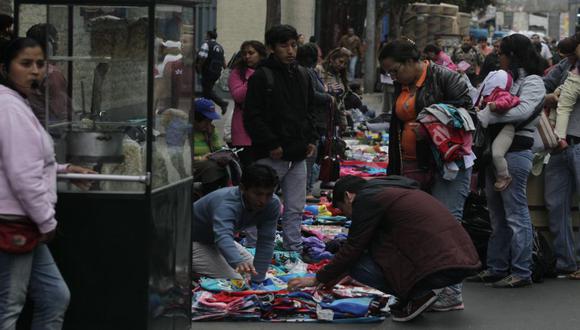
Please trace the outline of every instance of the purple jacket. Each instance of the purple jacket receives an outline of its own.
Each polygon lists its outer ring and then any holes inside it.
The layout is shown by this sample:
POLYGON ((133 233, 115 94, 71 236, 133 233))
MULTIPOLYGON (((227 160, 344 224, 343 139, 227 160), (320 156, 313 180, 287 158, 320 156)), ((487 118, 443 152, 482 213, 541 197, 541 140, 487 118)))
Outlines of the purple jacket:
POLYGON ((57 200, 56 187, 56 177, 57 171, 65 171, 67 165, 58 165, 55 159, 53 141, 33 113, 27 100, 15 91, 0 84, 0 148, 0 214, 27 216, 37 224, 41 233, 46 233, 56 228, 55 205, 57 200))

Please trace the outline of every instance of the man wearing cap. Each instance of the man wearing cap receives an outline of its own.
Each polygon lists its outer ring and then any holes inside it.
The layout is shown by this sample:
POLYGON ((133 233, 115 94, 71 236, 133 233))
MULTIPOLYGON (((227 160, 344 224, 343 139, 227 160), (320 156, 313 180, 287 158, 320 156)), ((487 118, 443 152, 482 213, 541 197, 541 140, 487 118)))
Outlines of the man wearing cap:
POLYGON ((195 109, 193 121, 194 159, 193 164, 194 174, 202 183, 202 192, 206 194, 219 188, 227 186, 227 173, 225 167, 226 164, 221 164, 208 158, 210 154, 222 148, 223 144, 215 131, 215 127, 211 121, 220 119, 220 115, 216 111, 215 106, 212 101, 204 98, 199 98, 195 100, 195 109))
POLYGON ((399 302, 391 307, 392 319, 401 322, 410 321, 429 308, 438 311, 445 311, 434 304, 437 300, 438 289, 460 282, 469 275, 477 271, 481 266, 477 253, 469 236, 446 207, 433 197, 419 189, 416 181, 407 178, 395 176, 367 181, 359 177, 347 176, 337 181, 333 191, 333 205, 341 209, 346 216, 353 218, 347 241, 329 264, 317 272, 316 277, 299 278, 289 281, 289 290, 318 285, 331 287, 347 275, 362 283, 389 294, 394 294, 399 302))

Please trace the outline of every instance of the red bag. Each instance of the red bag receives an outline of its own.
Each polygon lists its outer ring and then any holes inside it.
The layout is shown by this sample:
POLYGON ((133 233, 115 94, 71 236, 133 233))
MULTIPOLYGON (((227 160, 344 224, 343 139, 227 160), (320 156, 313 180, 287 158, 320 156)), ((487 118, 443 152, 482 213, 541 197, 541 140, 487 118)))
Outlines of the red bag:
POLYGON ((0 219, 0 251, 13 254, 22 254, 30 252, 38 245, 41 235, 36 224, 29 219, 15 220, 4 220, 0 219))

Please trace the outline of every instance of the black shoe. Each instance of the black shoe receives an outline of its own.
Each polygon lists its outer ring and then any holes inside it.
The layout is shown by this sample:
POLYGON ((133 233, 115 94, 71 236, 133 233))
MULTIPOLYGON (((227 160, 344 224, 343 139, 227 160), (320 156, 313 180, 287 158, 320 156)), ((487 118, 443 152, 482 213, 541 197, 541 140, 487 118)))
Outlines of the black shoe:
POLYGON ((528 286, 532 284, 532 283, 531 279, 522 279, 518 277, 513 275, 509 275, 501 280, 494 283, 492 285, 493 288, 516 288, 528 286))
POLYGON ((406 322, 412 320, 418 316, 426 310, 437 300, 438 296, 435 291, 431 291, 423 297, 417 298, 410 301, 404 306, 402 306, 399 310, 398 306, 392 305, 391 310, 392 320, 398 322, 406 322))
POLYGON ((225 115, 228 109, 229 102, 225 102, 224 104, 220 105, 222 116, 225 115))
POLYGON ((504 278, 504 276, 500 275, 496 275, 492 274, 489 270, 484 270, 477 274, 466 278, 466 281, 471 282, 492 283, 496 282, 504 278))
POLYGON ((330 190, 334 188, 335 184, 334 180, 329 182, 325 182, 321 183, 321 189, 328 189, 330 190))

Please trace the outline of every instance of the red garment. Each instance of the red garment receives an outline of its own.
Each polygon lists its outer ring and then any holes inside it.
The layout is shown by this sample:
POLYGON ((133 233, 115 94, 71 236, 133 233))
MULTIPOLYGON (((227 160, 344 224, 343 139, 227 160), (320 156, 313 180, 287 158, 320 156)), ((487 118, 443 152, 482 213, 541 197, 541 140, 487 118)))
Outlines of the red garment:
POLYGON ((330 259, 326 259, 314 264, 309 264, 307 268, 308 273, 315 273, 317 272, 329 263, 330 263, 330 259))
POLYGON ((466 143, 465 138, 465 134, 462 134, 460 130, 446 125, 442 123, 435 117, 431 115, 427 115, 419 121, 426 132, 437 149, 440 153, 443 162, 457 161, 467 154, 462 146, 466 143))
POLYGON ((500 88, 496 87, 489 96, 483 97, 483 105, 490 103, 495 103, 495 108, 494 112, 500 113, 504 113, 508 111, 512 108, 520 104, 520 97, 513 95, 507 91, 500 88))

